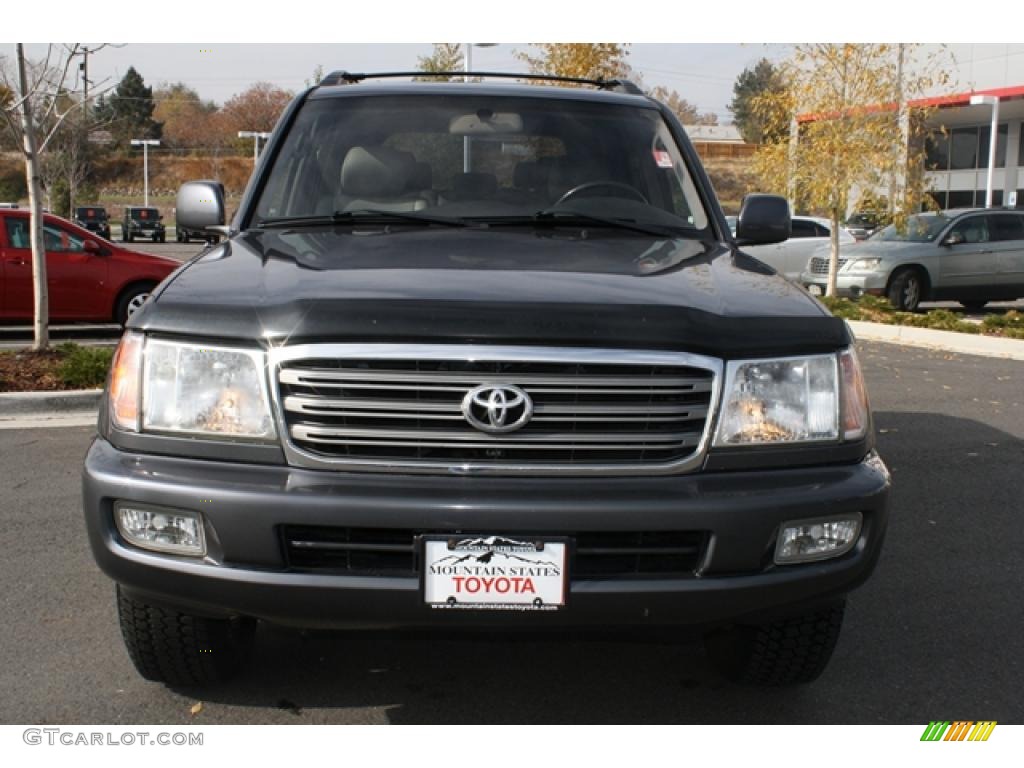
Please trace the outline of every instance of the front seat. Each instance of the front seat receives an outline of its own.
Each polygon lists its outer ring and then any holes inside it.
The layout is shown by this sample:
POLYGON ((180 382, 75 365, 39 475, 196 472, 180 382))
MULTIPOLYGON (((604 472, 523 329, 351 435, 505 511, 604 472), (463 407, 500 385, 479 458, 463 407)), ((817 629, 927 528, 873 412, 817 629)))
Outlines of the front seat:
POLYGON ((337 210, 344 211, 366 209, 374 209, 390 211, 416 211, 428 207, 428 202, 423 196, 408 188, 416 171, 415 160, 411 154, 379 146, 353 146, 347 153, 341 167, 341 194, 338 200, 337 210))

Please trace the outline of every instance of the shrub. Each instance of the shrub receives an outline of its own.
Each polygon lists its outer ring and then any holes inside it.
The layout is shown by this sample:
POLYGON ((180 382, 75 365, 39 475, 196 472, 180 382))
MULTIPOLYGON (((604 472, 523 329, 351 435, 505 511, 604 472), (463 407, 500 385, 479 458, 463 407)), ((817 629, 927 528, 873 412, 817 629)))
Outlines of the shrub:
POLYGON ((63 357, 57 373, 66 386, 78 389, 96 388, 104 385, 113 355, 113 350, 108 348, 85 347, 70 343, 59 345, 58 350, 63 357))

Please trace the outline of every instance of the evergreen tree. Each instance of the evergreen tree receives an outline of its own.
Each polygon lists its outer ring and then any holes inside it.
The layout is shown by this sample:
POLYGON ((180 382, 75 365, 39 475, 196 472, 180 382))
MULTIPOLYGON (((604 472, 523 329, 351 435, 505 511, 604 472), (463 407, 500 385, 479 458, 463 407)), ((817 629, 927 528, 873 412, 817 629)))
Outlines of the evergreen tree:
POLYGON ((96 112, 109 119, 109 128, 119 144, 126 144, 132 139, 141 138, 160 139, 162 132, 162 124, 153 119, 155 104, 151 87, 147 87, 142 77, 133 67, 130 67, 105 104, 97 103, 96 112))
MULTIPOLYGON (((752 68, 746 68, 738 77, 733 88, 734 97, 728 108, 733 112, 734 122, 746 142, 754 144, 772 143, 783 139, 756 108, 757 100, 769 94, 780 92, 786 88, 782 71, 764 57, 752 68)), ((783 126, 787 132, 789 126, 783 126)))

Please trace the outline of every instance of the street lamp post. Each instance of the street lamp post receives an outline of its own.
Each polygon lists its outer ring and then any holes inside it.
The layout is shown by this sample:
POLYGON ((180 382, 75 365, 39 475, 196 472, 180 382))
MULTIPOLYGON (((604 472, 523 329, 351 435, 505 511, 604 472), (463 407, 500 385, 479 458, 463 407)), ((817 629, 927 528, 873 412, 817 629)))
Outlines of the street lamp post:
POLYGON ((130 143, 134 146, 142 146, 144 154, 144 206, 148 207, 148 146, 160 146, 160 141, 151 139, 132 139, 130 143))
MULTIPOLYGON (((469 82, 469 74, 472 70, 472 51, 473 47, 477 47, 484 48, 497 46, 497 43, 463 43, 464 54, 463 59, 464 82, 469 82)), ((471 165, 470 140, 469 136, 464 136, 464 173, 469 173, 471 169, 471 165)))
POLYGON ((268 132, 252 131, 238 131, 238 138, 253 138, 254 142, 254 168, 257 163, 259 155, 259 143, 260 139, 268 139, 272 135, 268 132))
POLYGON ((999 96, 984 94, 976 94, 971 96, 970 105, 992 105, 991 119, 990 138, 987 174, 985 208, 992 208, 993 198, 994 175, 998 137, 998 129, 1000 102, 999 96))

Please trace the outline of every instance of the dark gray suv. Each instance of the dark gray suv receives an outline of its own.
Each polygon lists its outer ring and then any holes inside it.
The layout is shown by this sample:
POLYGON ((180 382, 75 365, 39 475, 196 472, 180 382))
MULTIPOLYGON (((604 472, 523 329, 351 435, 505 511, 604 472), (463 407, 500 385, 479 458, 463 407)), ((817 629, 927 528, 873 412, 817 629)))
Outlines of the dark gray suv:
POLYGON ((717 667, 733 679, 766 684, 806 683, 821 674, 837 643, 846 594, 867 579, 879 557, 887 522, 890 476, 874 449, 870 412, 851 333, 815 300, 740 248, 787 238, 790 222, 784 198, 748 196, 732 236, 696 156, 673 112, 627 83, 597 81, 575 88, 493 83, 381 83, 339 72, 298 96, 280 120, 232 222, 226 225, 222 192, 213 182, 187 183, 177 195, 178 221, 226 238, 171 275, 132 318, 118 349, 83 479, 85 518, 96 562, 116 582, 121 629, 131 658, 144 677, 181 685, 223 680, 243 662, 257 620, 310 628, 551 629, 629 627, 700 628, 717 667))

